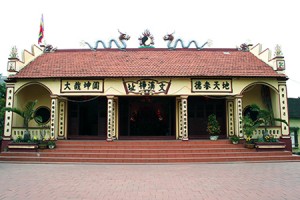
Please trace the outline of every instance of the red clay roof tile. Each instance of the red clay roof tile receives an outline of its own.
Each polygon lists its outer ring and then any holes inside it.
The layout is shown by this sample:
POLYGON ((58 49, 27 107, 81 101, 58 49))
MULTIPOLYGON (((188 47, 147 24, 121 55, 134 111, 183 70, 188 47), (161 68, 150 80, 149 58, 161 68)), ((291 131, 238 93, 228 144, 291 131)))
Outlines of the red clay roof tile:
POLYGON ((84 50, 58 50, 53 53, 45 53, 30 63, 11 78, 43 78, 76 77, 182 77, 198 77, 196 76, 214 77, 286 77, 282 74, 279 74, 268 65, 249 52, 244 52, 233 49, 204 49, 200 50, 192 49, 179 49, 175 50, 161 49, 128 49, 124 51, 113 49, 103 49, 95 51, 83 49, 84 50))

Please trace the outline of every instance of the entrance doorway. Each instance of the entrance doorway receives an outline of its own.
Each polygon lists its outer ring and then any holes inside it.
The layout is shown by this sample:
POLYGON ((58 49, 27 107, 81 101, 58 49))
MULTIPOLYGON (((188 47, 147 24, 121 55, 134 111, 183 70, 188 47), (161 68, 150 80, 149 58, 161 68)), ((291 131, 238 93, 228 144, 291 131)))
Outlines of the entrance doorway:
POLYGON ((167 97, 153 97, 146 96, 142 97, 119 97, 119 104, 120 110, 119 114, 120 124, 119 131, 120 135, 120 139, 125 139, 127 138, 132 139, 136 138, 141 139, 171 139, 175 138, 175 98, 167 97))
POLYGON ((68 139, 105 139, 106 137, 107 103, 106 97, 90 97, 84 96, 82 97, 69 97, 68 106, 68 139))
POLYGON ((226 135, 226 103, 225 99, 213 99, 202 97, 189 97, 188 100, 188 120, 189 134, 189 138, 193 139, 209 138, 209 134, 207 132, 207 121, 209 115, 211 114, 215 114, 218 121, 221 127, 221 132, 220 137, 225 139, 226 135))

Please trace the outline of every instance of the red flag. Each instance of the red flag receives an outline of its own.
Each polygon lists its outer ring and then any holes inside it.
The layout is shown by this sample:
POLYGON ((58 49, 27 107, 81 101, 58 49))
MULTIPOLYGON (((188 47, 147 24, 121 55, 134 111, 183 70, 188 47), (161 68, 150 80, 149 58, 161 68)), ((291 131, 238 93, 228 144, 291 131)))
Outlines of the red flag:
POLYGON ((42 43, 42 39, 44 38, 44 26, 43 15, 42 15, 40 23, 40 29, 39 33, 38 44, 42 43))

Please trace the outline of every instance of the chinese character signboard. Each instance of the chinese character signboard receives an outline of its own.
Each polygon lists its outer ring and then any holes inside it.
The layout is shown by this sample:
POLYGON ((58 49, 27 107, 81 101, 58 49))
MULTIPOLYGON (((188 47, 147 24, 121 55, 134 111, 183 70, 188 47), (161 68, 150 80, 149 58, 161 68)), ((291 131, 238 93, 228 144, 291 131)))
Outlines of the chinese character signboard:
POLYGON ((163 94, 167 94, 171 83, 171 81, 160 81, 152 79, 140 79, 142 80, 132 81, 127 81, 123 80, 124 87, 127 94, 131 93, 136 94, 149 95, 163 93, 163 94))
POLYGON ((232 80, 230 79, 193 79, 191 80, 192 88, 192 92, 214 92, 227 93, 231 93, 232 91, 232 80))
POLYGON ((64 93, 71 93, 82 92, 99 93, 103 93, 103 82, 105 82, 101 79, 97 80, 61 80, 61 92, 64 93))

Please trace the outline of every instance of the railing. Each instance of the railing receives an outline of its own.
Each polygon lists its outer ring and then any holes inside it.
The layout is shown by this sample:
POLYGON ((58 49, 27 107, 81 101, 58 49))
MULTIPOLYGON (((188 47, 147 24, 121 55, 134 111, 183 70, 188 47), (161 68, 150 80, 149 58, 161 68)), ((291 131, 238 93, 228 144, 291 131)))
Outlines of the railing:
MULTIPOLYGON (((38 127, 34 128, 30 128, 28 129, 31 136, 31 138, 36 137, 38 139, 42 139, 44 137, 48 138, 49 136, 50 138, 50 128, 48 127, 38 127)), ((16 139, 18 136, 23 137, 26 130, 25 128, 19 127, 13 127, 12 130, 12 139, 16 139)))
MULTIPOLYGON (((267 127, 267 133, 273 134, 275 138, 279 138, 281 135, 281 127, 279 126, 273 126, 271 127, 267 127)), ((256 138, 263 137, 263 135, 265 132, 265 127, 258 127, 253 133, 253 138, 256 138)))

